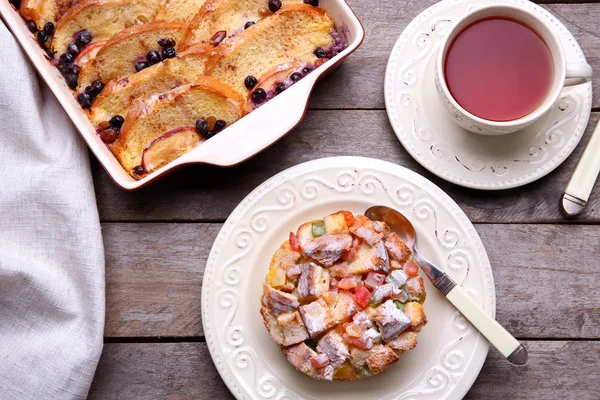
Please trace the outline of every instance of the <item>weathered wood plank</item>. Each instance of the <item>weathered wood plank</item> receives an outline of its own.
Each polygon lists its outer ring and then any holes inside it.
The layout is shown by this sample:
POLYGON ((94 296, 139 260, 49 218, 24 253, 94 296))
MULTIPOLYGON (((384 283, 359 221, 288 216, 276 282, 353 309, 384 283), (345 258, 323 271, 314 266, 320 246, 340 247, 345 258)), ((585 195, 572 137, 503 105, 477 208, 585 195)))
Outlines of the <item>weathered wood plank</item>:
MULTIPOLYGON (((498 320, 520 338, 600 338, 600 293, 597 289, 597 283, 600 279, 600 245, 600 230, 591 225, 489 225, 476 225, 490 258, 496 281, 498 320)), ((210 248, 220 228, 221 224, 183 224, 147 223, 141 224, 103 223, 103 232, 107 257, 106 276, 107 305, 105 337, 195 337, 203 335, 201 320, 201 289, 203 272, 210 248)))
MULTIPOLYGON (((382 0, 375 2, 356 0, 348 0, 350 5, 362 21, 367 33, 364 43, 353 55, 346 60, 339 70, 332 74, 317 86, 310 104, 310 108, 384 108, 383 90, 385 69, 389 55, 397 39, 407 24, 422 11, 437 2, 437 0, 408 1, 382 0)), ((543 6, 560 19, 573 34, 578 41, 587 57, 588 61, 596 71, 600 71, 600 39, 596 21, 600 20, 600 4, 548 4, 543 6)), ((596 91, 593 101, 593 107, 600 107, 600 93, 596 91)), ((596 74, 593 80, 595 88, 600 81, 600 75, 596 74)), ((559 3, 572 3, 562 1, 559 3)))
MULTIPOLYGON (((559 210, 559 201, 600 113, 593 113, 586 135, 571 157, 561 166, 547 177, 521 188, 496 192, 470 190, 454 185, 434 176, 418 164, 402 147, 392 130, 385 111, 331 111, 310 111, 297 129, 272 147, 250 160, 238 166, 226 169, 208 166, 189 166, 142 190, 132 193, 125 192, 115 186, 94 160, 94 172, 98 204, 102 220, 156 220, 223 221, 243 198, 258 185, 275 174, 296 164, 322 157, 345 155, 365 156, 382 159, 407 167, 429 178, 452 196, 474 222, 548 222, 565 221, 559 210)), ((586 209, 579 219, 589 222, 600 222, 600 183, 598 183, 586 209)))
MULTIPOLYGON (((89 395, 89 399, 144 399, 148 398, 177 399, 232 399, 233 397, 220 378, 211 360, 205 343, 153 343, 129 344, 106 344, 89 395)), ((566 399, 590 400, 596 399, 600 390, 600 342, 528 341, 526 345, 529 351, 529 363, 522 367, 511 365, 496 351, 492 349, 479 377, 466 398, 471 399, 566 399)))

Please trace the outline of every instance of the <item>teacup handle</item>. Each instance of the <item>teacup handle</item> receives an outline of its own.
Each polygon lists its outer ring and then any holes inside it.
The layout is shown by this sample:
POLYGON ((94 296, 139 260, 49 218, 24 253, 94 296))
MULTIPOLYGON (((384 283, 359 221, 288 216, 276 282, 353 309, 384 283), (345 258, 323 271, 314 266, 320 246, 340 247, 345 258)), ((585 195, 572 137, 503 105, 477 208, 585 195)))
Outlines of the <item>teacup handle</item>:
POLYGON ((566 73, 565 86, 572 86, 581 84, 586 83, 590 81, 592 76, 592 68, 589 64, 585 63, 566 63, 566 73))

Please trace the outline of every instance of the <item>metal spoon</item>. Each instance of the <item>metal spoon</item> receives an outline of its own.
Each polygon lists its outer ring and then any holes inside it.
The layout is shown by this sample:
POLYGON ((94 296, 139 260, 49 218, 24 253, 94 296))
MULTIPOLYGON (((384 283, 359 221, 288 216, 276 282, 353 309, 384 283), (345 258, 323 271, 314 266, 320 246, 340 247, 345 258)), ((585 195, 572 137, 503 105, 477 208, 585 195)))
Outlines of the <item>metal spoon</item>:
POLYGON ((412 250, 415 260, 432 283, 477 329, 513 364, 522 365, 528 361, 527 352, 523 345, 495 320, 491 317, 459 286, 444 272, 422 256, 416 249, 416 233, 414 227, 404 215, 393 209, 383 206, 375 206, 370 208, 365 212, 365 216, 373 220, 385 222, 412 250))

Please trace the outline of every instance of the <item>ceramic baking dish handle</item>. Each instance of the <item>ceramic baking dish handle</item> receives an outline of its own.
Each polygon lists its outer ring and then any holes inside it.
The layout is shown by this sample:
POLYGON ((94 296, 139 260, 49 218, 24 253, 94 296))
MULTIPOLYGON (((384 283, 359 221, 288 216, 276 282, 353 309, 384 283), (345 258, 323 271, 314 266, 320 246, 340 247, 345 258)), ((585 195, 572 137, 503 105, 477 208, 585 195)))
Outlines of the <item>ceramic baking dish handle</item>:
POLYGON ((199 146, 191 152, 182 157, 182 163, 197 162, 223 166, 235 165, 247 159, 277 141, 294 128, 301 120, 305 112, 311 92, 320 73, 312 73, 276 97, 278 101, 270 101, 252 112, 252 118, 243 118, 224 131, 199 146))

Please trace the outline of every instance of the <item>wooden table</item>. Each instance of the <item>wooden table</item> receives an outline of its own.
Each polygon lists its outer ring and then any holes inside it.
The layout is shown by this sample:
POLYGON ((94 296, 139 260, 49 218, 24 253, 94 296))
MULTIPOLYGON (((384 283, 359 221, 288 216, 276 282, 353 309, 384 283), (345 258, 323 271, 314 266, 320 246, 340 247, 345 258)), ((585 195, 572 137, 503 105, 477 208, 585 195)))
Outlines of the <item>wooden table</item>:
POLYGON ((567 222, 559 213, 559 199, 600 115, 600 4, 582 0, 579 4, 545 4, 575 35, 595 70, 593 112, 587 133, 571 157, 550 175, 525 187, 498 192, 483 192, 456 187, 428 173, 407 154, 392 131, 384 108, 383 83, 386 60, 398 36, 411 19, 435 0, 349 0, 364 24, 368 34, 362 47, 316 89, 304 121, 290 135, 256 157, 234 168, 223 169, 207 166, 190 166, 145 189, 134 193, 123 192, 114 185, 96 161, 92 161, 106 253, 106 309, 105 346, 89 396, 94 399, 163 398, 232 399, 214 367, 205 342, 201 320, 201 286, 205 263, 211 246, 221 226, 232 210, 252 189, 271 176, 298 163, 327 156, 344 155, 369 156, 397 163, 424 175, 450 194, 475 224, 491 259, 496 283, 498 320, 527 345, 530 356, 528 365, 518 368, 507 363, 496 350, 491 348, 482 372, 466 398, 600 399, 600 197, 600 182, 581 218, 567 222))

